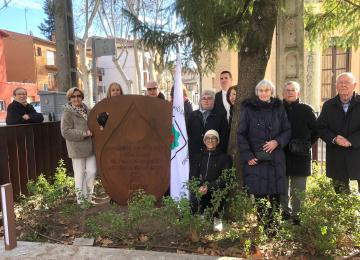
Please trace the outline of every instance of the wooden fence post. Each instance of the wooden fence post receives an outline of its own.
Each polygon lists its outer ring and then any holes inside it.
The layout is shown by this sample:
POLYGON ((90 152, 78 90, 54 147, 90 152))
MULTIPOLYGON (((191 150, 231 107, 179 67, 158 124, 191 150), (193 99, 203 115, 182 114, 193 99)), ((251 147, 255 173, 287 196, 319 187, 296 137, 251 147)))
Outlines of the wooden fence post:
POLYGON ((1 185, 1 200, 2 208, 3 220, 4 234, 5 250, 10 250, 16 247, 17 246, 16 237, 15 215, 14 211, 13 194, 12 184, 8 182, 8 184, 1 185))

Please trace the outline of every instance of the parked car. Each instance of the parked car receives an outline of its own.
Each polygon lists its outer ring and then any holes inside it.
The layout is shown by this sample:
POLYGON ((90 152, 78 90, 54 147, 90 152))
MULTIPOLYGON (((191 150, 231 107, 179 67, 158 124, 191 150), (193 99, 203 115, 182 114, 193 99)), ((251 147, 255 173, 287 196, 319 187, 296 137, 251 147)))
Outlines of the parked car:
POLYGON ((40 101, 37 101, 29 103, 33 106, 36 111, 36 112, 41 113, 41 106, 40 101))

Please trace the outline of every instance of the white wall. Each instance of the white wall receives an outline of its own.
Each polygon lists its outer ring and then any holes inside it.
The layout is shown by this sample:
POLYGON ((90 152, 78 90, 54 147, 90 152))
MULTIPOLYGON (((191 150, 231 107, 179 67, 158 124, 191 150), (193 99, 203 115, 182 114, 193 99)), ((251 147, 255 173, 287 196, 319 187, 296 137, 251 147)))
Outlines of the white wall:
MULTIPOLYGON (((104 74, 102 78, 102 84, 105 84, 106 90, 111 82, 118 82, 122 87, 125 94, 138 94, 139 90, 136 73, 136 68, 134 56, 134 51, 132 48, 127 48, 128 52, 127 56, 124 52, 119 61, 119 63, 123 68, 124 71, 127 76, 132 82, 132 91, 126 87, 125 81, 124 81, 112 60, 112 56, 102 56, 97 59, 97 68, 104 68, 104 74), (123 65, 126 60, 125 67, 123 65)), ((143 62, 142 55, 140 52, 138 60, 140 64, 141 78, 140 86, 143 87, 143 62)), ((121 52, 121 50, 118 51, 121 52)))

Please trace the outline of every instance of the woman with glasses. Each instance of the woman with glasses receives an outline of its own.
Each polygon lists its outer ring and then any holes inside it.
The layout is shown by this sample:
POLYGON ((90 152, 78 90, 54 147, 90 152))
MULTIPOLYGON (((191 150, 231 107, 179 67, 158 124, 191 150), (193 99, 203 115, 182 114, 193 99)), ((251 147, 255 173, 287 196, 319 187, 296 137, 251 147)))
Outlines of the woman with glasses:
POLYGON ((289 142, 291 135, 290 125, 287 118, 285 110, 281 101, 274 97, 275 91, 275 87, 271 81, 265 80, 261 80, 255 88, 256 98, 244 102, 242 106, 239 125, 237 133, 238 139, 238 146, 240 151, 243 169, 244 181, 249 193, 254 195, 257 200, 266 199, 270 201, 271 205, 270 209, 260 207, 258 212, 260 220, 266 219, 265 227, 269 227, 272 221, 273 217, 272 209, 278 208, 280 200, 280 194, 285 194, 286 180, 286 166, 284 148, 289 142))
POLYGON ((87 125, 89 110, 83 102, 84 96, 83 92, 78 87, 72 87, 67 92, 67 97, 69 101, 65 106, 61 121, 61 132, 66 141, 68 155, 72 160, 74 174, 77 203, 80 204, 84 201, 89 201, 91 203, 96 172, 96 161, 91 138, 92 134, 87 125))
MULTIPOLYGON (((226 184, 218 180, 224 170, 229 170, 232 166, 232 161, 230 156, 222 152, 222 150, 218 147, 221 140, 217 131, 212 129, 205 133, 203 140, 205 147, 204 151, 196 155, 190 166, 190 178, 198 178, 200 182, 197 193, 202 196, 199 205, 193 193, 191 197, 193 211, 194 213, 199 210, 202 214, 207 207, 213 208, 212 202, 211 204, 212 194, 215 190, 223 188, 226 184)), ((220 213, 223 209, 223 201, 215 212, 214 217, 218 218, 220 213)), ((217 222, 216 218, 214 222, 217 222)))

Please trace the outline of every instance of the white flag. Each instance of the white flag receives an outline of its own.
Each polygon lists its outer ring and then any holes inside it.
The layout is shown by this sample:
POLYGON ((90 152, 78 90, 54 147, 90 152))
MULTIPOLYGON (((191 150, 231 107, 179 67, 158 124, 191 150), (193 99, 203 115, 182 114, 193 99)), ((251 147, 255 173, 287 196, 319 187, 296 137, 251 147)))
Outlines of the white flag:
POLYGON ((184 102, 182 86, 181 71, 181 61, 180 54, 177 54, 176 68, 174 89, 173 102, 172 125, 172 134, 171 157, 171 171, 170 194, 172 198, 177 200, 183 197, 189 198, 189 193, 185 185, 189 178, 189 169, 188 146, 188 140, 185 121, 184 106, 184 102))

